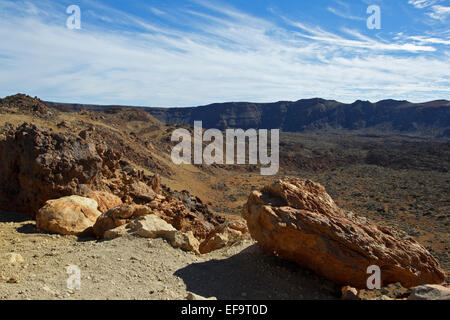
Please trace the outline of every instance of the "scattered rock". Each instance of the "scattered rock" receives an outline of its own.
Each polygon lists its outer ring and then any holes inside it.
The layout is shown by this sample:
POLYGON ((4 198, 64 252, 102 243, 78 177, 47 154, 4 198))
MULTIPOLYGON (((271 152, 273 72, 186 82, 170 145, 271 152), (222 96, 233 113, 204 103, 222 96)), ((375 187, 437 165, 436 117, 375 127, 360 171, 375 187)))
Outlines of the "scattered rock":
POLYGON ((72 196, 48 201, 38 212, 36 219, 36 225, 38 229, 60 234, 65 235, 78 235, 90 227, 92 227, 97 219, 101 214, 101 212, 97 210, 98 205, 95 200, 78 196, 72 196))
POLYGON ((188 210, 181 201, 173 198, 155 194, 155 198, 147 205, 143 205, 129 204, 114 208, 100 216, 93 228, 95 234, 98 238, 102 238, 105 232, 129 223, 140 217, 153 214, 159 217, 179 231, 185 232, 192 231, 195 237, 199 239, 204 239, 209 232, 214 228, 213 224, 199 217, 194 213, 188 210))
POLYGON ((209 300, 213 301, 218 299, 215 297, 206 298, 196 294, 189 292, 186 298, 186 300, 195 301, 205 301, 209 300))
POLYGON ((122 225, 122 226, 109 230, 108 230, 103 234, 103 238, 107 240, 111 240, 124 236, 128 234, 130 230, 128 225, 122 225))
POLYGON ((57 128, 63 129, 61 128, 68 129, 69 127, 69 123, 66 121, 61 121, 63 122, 59 122, 57 125, 57 128))
POLYGON ((237 220, 235 221, 229 221, 214 228, 214 230, 209 233, 204 241, 200 244, 200 253, 204 254, 220 249, 224 247, 229 246, 243 239, 244 235, 248 234, 248 229, 245 223, 237 220))
POLYGON ((411 289, 411 293, 407 300, 450 300, 450 289, 446 287, 439 285, 423 285, 421 286, 415 287, 411 289))
POLYGON ((252 192, 243 210, 243 215, 247 222, 251 235, 265 251, 295 262, 338 284, 349 285, 360 289, 365 288, 368 277, 367 268, 372 265, 380 266, 381 270, 381 279, 384 285, 399 282, 406 288, 428 283, 442 283, 445 279, 445 275, 435 258, 422 246, 410 237, 392 228, 378 227, 363 217, 339 208, 321 185, 308 180, 293 178, 287 178, 257 191, 252 192))
POLYGON ((127 205, 110 210, 99 218, 93 229, 96 234, 105 239, 114 239, 125 235, 130 234, 152 239, 159 238, 165 238, 174 248, 180 248, 184 250, 199 253, 199 242, 195 237, 192 231, 186 233, 176 230, 173 226, 157 216, 150 211, 151 209, 145 206, 135 205, 127 205), (108 228, 113 225, 121 224, 126 223, 114 228, 104 231, 104 228, 108 228), (135 220, 129 220, 132 216, 135 220))
POLYGON ((19 277, 17 276, 14 276, 10 277, 7 281, 8 284, 17 284, 19 281, 19 277))
POLYGON ((92 192, 88 192, 85 196, 94 200, 98 203, 98 210, 102 213, 104 213, 114 208, 122 205, 123 203, 121 199, 115 195, 112 194, 108 192, 98 191, 90 191, 92 192))
POLYGON ((156 194, 160 194, 161 192, 161 179, 159 174, 158 174, 154 176, 151 183, 151 186, 153 190, 156 194))
POLYGON ((16 266, 25 263, 25 261, 23 257, 20 254, 16 253, 10 253, 6 256, 8 256, 8 264, 14 266, 16 266))
MULTIPOLYGON (((86 132, 96 134, 94 138, 87 134, 82 137, 69 132, 55 132, 50 129, 43 129, 33 124, 25 123, 18 127, 8 126, 2 134, 0 141, 0 161, 4 169, 0 171, 0 210, 11 212, 20 212, 27 213, 35 219, 38 211, 50 200, 74 195, 91 198, 97 201, 99 212, 106 213, 124 203, 132 205, 149 205, 152 209, 147 214, 153 212, 178 230, 184 232, 192 231, 197 239, 204 239, 223 219, 214 214, 196 197, 188 207, 161 186, 161 179, 159 175, 152 176, 146 175, 144 171, 136 169, 129 161, 121 158, 121 153, 110 148, 101 135, 88 128, 86 132)), ((125 217, 102 217, 94 230, 96 237, 102 237, 104 232, 128 223, 136 218, 132 215, 125 217)), ((58 230, 57 226, 41 226, 44 231, 56 227, 58 233, 69 233, 82 232, 78 230, 58 230)), ((52 221, 68 219, 68 217, 58 218, 55 212, 52 221)), ((85 231, 86 236, 91 236, 90 230, 85 231)), ((73 223, 84 225, 81 221, 73 223)))
POLYGON ((87 136, 83 139, 77 135, 68 132, 60 133, 41 128, 31 123, 25 123, 18 127, 11 126, 0 140, 0 160, 4 169, 0 171, 0 210, 27 213, 33 218, 46 201, 72 195, 86 196, 91 195, 98 201, 100 209, 106 211, 119 204, 118 199, 112 197, 109 193, 115 195, 123 201, 145 204, 152 201, 161 189, 159 176, 152 177, 145 175, 121 160, 121 153, 114 151, 99 136, 92 140, 87 136), (106 193, 95 195, 94 191, 102 191, 106 193))
POLYGON ((176 229, 171 225, 157 216, 153 214, 149 215, 130 223, 135 231, 135 233, 143 237, 150 238, 155 238, 169 234, 172 231, 176 231, 176 229))
POLYGON ((342 299, 345 300, 360 300, 359 296, 358 295, 358 290, 355 288, 348 286, 346 286, 342 288, 342 299))
POLYGON ((199 249, 200 243, 195 237, 192 231, 189 231, 185 233, 180 231, 173 231, 169 232, 163 237, 165 238, 170 242, 173 247, 182 249, 187 251, 191 251, 195 253, 200 254, 199 249))
POLYGON ((129 189, 128 193, 134 200, 134 202, 143 204, 146 203, 150 202, 156 198, 156 194, 151 187, 150 187, 146 184, 140 181, 135 181, 135 182, 129 185, 129 189))
POLYGON ((32 114, 33 116, 37 116, 41 118, 47 118, 52 116, 53 114, 46 105, 43 101, 36 97, 34 98, 24 94, 18 94, 10 96, 3 98, 5 99, 0 99, 0 108, 17 108, 21 114, 32 114))
POLYGON ((46 292, 52 295, 56 295, 59 294, 55 291, 51 289, 47 286, 43 286, 41 289, 46 292))
POLYGON ((129 204, 127 205, 123 205, 119 207, 114 208, 103 214, 98 218, 93 227, 93 231, 98 238, 103 238, 106 231, 111 230, 116 228, 127 224, 133 220, 153 213, 152 209, 146 206, 142 205, 129 204))

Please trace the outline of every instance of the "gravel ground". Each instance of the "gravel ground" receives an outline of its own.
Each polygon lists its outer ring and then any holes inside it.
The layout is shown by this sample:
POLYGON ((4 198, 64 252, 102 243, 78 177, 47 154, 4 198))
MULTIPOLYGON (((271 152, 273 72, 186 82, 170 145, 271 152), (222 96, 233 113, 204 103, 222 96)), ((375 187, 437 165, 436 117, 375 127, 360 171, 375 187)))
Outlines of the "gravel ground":
POLYGON ((189 291, 205 297, 216 297, 220 300, 239 299, 288 299, 292 300, 311 299, 338 299, 338 287, 291 263, 262 253, 257 244, 248 240, 231 247, 200 256, 173 248, 165 241, 161 239, 152 240, 130 236, 110 241, 97 241, 90 239, 79 239, 75 237, 45 234, 36 230, 34 222, 19 214, 0 213, 0 299, 22 300, 27 299, 66 299, 89 300, 105 299, 146 300, 172 300, 185 299, 189 291), (71 275, 67 273, 67 266, 76 265, 80 270, 81 286, 80 290, 68 289, 67 280, 71 275))

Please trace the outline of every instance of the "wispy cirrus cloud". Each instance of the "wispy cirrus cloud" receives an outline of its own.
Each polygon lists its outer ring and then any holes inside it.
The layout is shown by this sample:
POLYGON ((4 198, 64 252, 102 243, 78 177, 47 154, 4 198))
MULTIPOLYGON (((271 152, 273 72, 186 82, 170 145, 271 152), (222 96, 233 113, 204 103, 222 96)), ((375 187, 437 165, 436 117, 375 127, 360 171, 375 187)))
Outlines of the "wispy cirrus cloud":
POLYGON ((440 0, 409 0, 408 3, 412 5, 416 8, 421 9, 431 6, 437 3, 440 0))
POLYGON ((306 32, 307 33, 296 33, 300 36, 312 40, 342 47, 358 48, 365 49, 372 51, 401 51, 412 52, 425 51, 432 52, 436 50, 434 47, 420 44, 410 43, 391 43, 382 41, 378 41, 362 35, 362 34, 355 30, 344 28, 342 30, 354 38, 348 38, 340 36, 336 34, 325 31, 320 28, 309 27, 299 22, 295 22, 289 21, 290 24, 306 32))
POLYGON ((68 30, 65 26, 65 7, 50 1, 41 1, 33 7, 29 2, 4 0, 0 4, 0 89, 2 95, 24 92, 49 100, 109 104, 130 104, 160 106, 189 106, 224 101, 265 101, 288 100, 317 96, 349 102, 358 99, 378 100, 390 97, 416 101, 449 98, 450 73, 448 69, 450 54, 436 55, 438 46, 447 45, 435 37, 420 35, 413 36, 405 34, 397 39, 372 38, 353 28, 341 28, 332 32, 321 26, 283 19, 278 23, 266 18, 257 17, 229 6, 195 1, 197 6, 159 10, 166 12, 158 16, 163 22, 151 21, 103 4, 89 2, 89 11, 83 11, 83 30, 68 30))
POLYGON ((429 17, 436 20, 440 20, 441 22, 445 22, 447 18, 450 14, 450 6, 446 6, 439 4, 444 2, 441 0, 409 0, 408 2, 416 8, 419 9, 427 9, 428 12, 425 14, 429 17))
POLYGON ((450 7, 443 6, 439 5, 435 5, 431 7, 432 11, 433 12, 428 13, 428 16, 434 19, 435 19, 439 20, 443 22, 447 20, 447 18, 450 14, 450 7))
POLYGON ((408 39, 410 39, 422 44, 437 44, 450 45, 450 39, 445 39, 432 37, 420 36, 409 36, 408 39))
POLYGON ((339 17, 346 19, 354 20, 359 21, 365 21, 366 19, 365 17, 355 16, 348 13, 342 11, 336 8, 331 7, 327 7, 327 10, 332 13, 339 17))

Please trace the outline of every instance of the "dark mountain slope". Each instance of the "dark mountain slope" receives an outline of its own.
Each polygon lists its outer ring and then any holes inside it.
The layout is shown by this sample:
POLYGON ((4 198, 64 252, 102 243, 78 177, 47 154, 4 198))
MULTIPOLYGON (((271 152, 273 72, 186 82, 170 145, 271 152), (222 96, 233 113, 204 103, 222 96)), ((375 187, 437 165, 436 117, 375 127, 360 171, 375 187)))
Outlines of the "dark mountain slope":
MULTIPOLYGON (((389 132, 421 134, 446 137, 450 137, 450 101, 442 100, 415 104, 407 101, 385 100, 374 103, 358 100, 351 104, 346 104, 331 100, 315 98, 293 102, 283 101, 272 103, 258 103, 236 102, 212 104, 205 106, 186 108, 143 108, 149 113, 159 120, 167 124, 187 124, 191 125, 196 121, 203 121, 204 128, 216 128, 220 129, 235 128, 259 128, 270 129, 279 128, 286 132, 297 132, 321 130, 357 130, 375 132, 389 132)), ((63 104, 47 102, 47 105, 62 108, 100 110, 114 107, 89 105, 63 104)))
POLYGON ((265 128, 269 129, 279 128, 287 132, 298 132, 316 130, 331 130, 335 129, 356 130, 372 129, 378 131, 417 132, 435 135, 443 135, 450 127, 450 102, 443 100, 417 104, 410 103, 406 101, 385 100, 375 103, 364 101, 357 101, 351 104, 345 104, 334 101, 319 99, 310 99, 293 102, 280 102, 263 104, 251 103, 231 103, 215 104, 194 108, 150 108, 146 110, 158 119, 166 123, 192 124, 196 120, 203 120, 203 127, 220 129, 231 128, 265 128))

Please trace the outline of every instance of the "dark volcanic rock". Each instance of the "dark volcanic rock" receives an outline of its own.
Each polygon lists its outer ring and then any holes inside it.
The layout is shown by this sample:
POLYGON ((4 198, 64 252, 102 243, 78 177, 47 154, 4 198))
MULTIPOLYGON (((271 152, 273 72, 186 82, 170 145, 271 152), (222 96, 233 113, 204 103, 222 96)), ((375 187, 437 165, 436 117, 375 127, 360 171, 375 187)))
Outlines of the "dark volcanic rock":
POLYGON ((16 94, 16 95, 5 97, 4 99, 0 99, 0 111, 8 111, 12 109, 17 109, 18 112, 25 114, 32 114, 41 117, 48 117, 52 115, 52 113, 49 109, 46 104, 37 97, 33 98, 27 95, 23 94, 16 94))
POLYGON ((102 178, 110 176, 117 166, 119 155, 98 145, 84 141, 80 138, 70 134, 54 133, 40 128, 32 124, 25 123, 16 130, 10 130, 0 142, 0 161, 2 169, 0 171, 0 209, 9 211, 29 213, 33 217, 47 200, 83 193, 83 187, 100 187, 102 183, 102 178))
POLYGON ((104 141, 85 139, 72 133, 56 133, 25 122, 17 128, 10 126, 7 132, 0 136, 0 210, 15 212, 24 212, 35 218, 37 212, 48 200, 75 195, 89 197, 96 200, 104 210, 111 208, 112 203, 120 205, 122 201, 126 204, 153 205, 155 211, 160 211, 160 216, 181 231, 193 231, 196 236, 202 238, 223 220, 215 215, 197 198, 192 197, 186 191, 185 196, 191 200, 189 207, 181 201, 171 197, 168 191, 161 192, 160 177, 147 175, 133 167, 131 163, 121 159, 121 154, 107 147, 104 141), (107 193, 117 196, 119 200, 114 198, 107 193), (105 195, 95 191, 105 191, 105 195))
MULTIPOLYGON (((332 100, 315 98, 295 101, 282 101, 271 103, 230 102, 213 104, 204 106, 185 108, 140 108, 166 124, 174 124, 193 125, 194 121, 203 121, 203 128, 211 128, 226 129, 231 128, 280 129, 286 132, 299 132, 319 130, 366 130, 383 133, 390 132, 405 132, 418 133, 435 136, 447 137, 450 129, 450 101, 444 100, 439 100, 423 103, 411 103, 407 101, 385 100, 374 103, 358 100, 351 104, 347 104, 332 100)), ((46 102, 47 105, 59 109, 106 111, 111 109, 111 106, 68 104, 46 102)))
POLYGON ((335 101, 320 99, 316 98, 291 102, 261 103, 229 103, 215 104, 193 108, 147 108, 148 112, 158 119, 168 124, 187 124, 192 125, 195 120, 202 120, 204 128, 216 128, 220 129, 235 128, 255 128, 270 129, 279 128, 286 132, 295 132, 312 131, 321 129, 330 130, 342 129, 347 130, 361 130, 370 129, 378 131, 419 132, 427 133, 431 130, 436 130, 431 134, 446 136, 449 130, 450 116, 450 101, 441 100, 425 103, 415 104, 405 101, 385 100, 374 103, 367 101, 357 101, 351 104, 346 104, 335 101))

